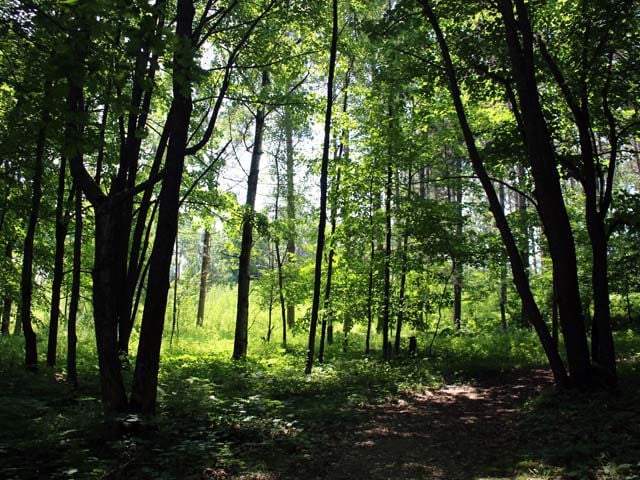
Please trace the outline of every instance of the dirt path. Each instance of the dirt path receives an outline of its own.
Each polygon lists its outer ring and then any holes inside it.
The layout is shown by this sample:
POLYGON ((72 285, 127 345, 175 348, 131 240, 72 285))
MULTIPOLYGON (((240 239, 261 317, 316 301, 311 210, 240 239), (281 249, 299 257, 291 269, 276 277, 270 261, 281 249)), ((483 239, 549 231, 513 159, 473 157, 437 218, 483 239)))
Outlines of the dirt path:
POLYGON ((517 426, 518 408, 527 400, 551 384, 551 378, 546 371, 534 371, 526 374, 482 380, 468 384, 448 385, 437 390, 405 397, 372 409, 369 421, 346 431, 332 433, 324 448, 320 448, 312 457, 298 464, 295 472, 283 473, 280 478, 331 479, 443 479, 514 478, 517 461, 515 453, 519 438, 517 426))

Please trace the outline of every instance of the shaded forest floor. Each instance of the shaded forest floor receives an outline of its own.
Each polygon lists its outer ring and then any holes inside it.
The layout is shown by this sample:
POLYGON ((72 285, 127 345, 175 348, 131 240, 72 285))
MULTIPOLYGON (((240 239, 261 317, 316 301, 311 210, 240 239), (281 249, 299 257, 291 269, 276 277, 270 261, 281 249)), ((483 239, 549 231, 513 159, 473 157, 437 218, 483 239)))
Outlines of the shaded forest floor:
POLYGON ((73 390, 64 380, 64 371, 42 368, 36 375, 20 369, 20 339, 3 339, 0 348, 0 469, 1 479, 215 479, 219 480, 336 479, 568 479, 627 480, 640 479, 640 335, 630 331, 619 335, 621 390, 616 394, 556 393, 526 334, 453 339, 434 356, 402 359, 386 364, 360 354, 342 355, 337 347, 329 351, 329 361, 316 369, 311 377, 301 374, 305 352, 296 348, 286 353, 272 346, 242 362, 231 362, 226 354, 188 354, 188 348, 165 355, 160 382, 159 415, 154 419, 122 418, 123 431, 116 437, 103 425, 97 393, 98 387, 90 351, 86 353, 79 390, 73 390))

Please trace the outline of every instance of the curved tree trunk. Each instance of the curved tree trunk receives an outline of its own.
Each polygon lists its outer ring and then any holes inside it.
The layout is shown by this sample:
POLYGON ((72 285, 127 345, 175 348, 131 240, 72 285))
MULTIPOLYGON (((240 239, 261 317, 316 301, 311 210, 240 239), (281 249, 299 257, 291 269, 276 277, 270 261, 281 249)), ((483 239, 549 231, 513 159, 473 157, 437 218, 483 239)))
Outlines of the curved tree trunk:
POLYGON ((447 44, 429 0, 421 0, 426 15, 434 30, 441 52, 453 101, 473 168, 482 185, 488 200, 489 206, 506 249, 510 260, 514 283, 522 301, 528 313, 529 319, 537 333, 553 372, 556 385, 560 387, 566 386, 568 380, 565 367, 551 336, 533 295, 520 253, 515 238, 507 220, 503 209, 476 145, 474 136, 469 124, 463 103, 456 73, 449 52, 447 44))

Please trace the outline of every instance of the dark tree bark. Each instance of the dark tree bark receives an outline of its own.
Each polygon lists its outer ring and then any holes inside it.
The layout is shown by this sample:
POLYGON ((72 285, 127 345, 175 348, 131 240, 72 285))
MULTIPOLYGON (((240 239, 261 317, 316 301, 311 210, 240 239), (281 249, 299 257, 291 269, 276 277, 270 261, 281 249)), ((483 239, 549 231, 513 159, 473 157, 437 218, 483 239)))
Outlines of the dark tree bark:
MULTIPOLYGON (((246 357, 248 345, 248 322, 249 308, 250 274, 251 251, 253 244, 253 231, 255 216, 254 208, 257 190, 265 121, 265 107, 261 104, 258 108, 256 115, 254 140, 248 181, 247 194, 242 229, 242 235, 238 274, 238 293, 233 358, 237 360, 246 357)), ((269 75, 265 70, 262 74, 262 88, 264 89, 269 83, 269 75)))
MULTIPOLYGON (((526 274, 529 276, 530 272, 530 237, 533 229, 529 226, 529 215, 527 207, 527 199, 522 195, 518 193, 518 206, 521 229, 520 235, 521 239, 519 246, 526 274)), ((526 168, 520 163, 517 167, 518 179, 521 188, 524 192, 526 183, 526 168)), ((524 327, 529 325, 526 308, 521 304, 521 323, 524 327)), ((514 97, 514 111, 517 111, 517 105, 514 97)), ((522 138, 526 138, 524 134, 522 138)), ((517 123, 521 124, 521 121, 517 123)))
MULTIPOLYGON (((321 325, 321 336, 318 354, 318 362, 323 364, 324 360, 325 341, 327 325, 332 323, 331 300, 331 292, 333 277, 333 266, 334 262, 335 248, 333 243, 337 225, 337 198, 339 193, 340 175, 340 169, 338 166, 337 170, 333 194, 331 213, 331 224, 330 237, 331 241, 327 261, 327 278, 325 287, 324 304, 324 308, 321 325)), ((341 154, 337 154, 334 159, 336 163, 339 161, 341 154)))
POLYGON ((329 154, 330 145, 335 71, 338 40, 338 0, 332 0, 332 31, 327 88, 323 149, 321 165, 320 182, 320 206, 314 276, 314 288, 312 302, 311 320, 305 370, 305 374, 311 374, 314 357, 317 323, 320 305, 320 296, 322 285, 322 267, 327 211, 327 193, 329 154))
POLYGON ((32 182, 32 197, 29 218, 27 225, 23 249, 23 258, 21 278, 21 303, 20 312, 22 329, 25 340, 25 364, 27 368, 33 369, 37 368, 37 352, 36 335, 31 322, 31 308, 33 285, 33 263, 35 234, 40 212, 42 193, 42 180, 44 169, 44 160, 47 135, 47 128, 50 121, 49 105, 52 83, 47 81, 44 88, 43 108, 38 132, 34 162, 34 170, 32 182))
POLYGON ((405 231, 403 235, 402 246, 402 261, 400 281, 400 286, 398 304, 398 310, 394 346, 394 355, 398 356, 400 352, 401 336, 401 331, 403 324, 404 317, 405 297, 406 278, 407 270, 407 261, 408 235, 405 231))
POLYGON ((365 354, 370 354, 370 343, 373 320, 373 292, 374 282, 375 260, 375 240, 373 228, 374 197, 373 186, 373 178, 372 176, 370 186, 370 191, 371 201, 369 207, 370 246, 368 279, 367 300, 367 328, 365 342, 365 354))
MULTIPOLYGON (((507 266, 505 262, 501 262, 500 269, 500 290, 499 294, 500 310, 502 330, 507 331, 506 309, 507 297, 507 266)), ((504 211, 505 205, 505 188, 503 183, 500 183, 499 188, 499 200, 501 205, 504 211)))
POLYGON ((68 380, 72 385, 77 386, 77 360, 76 362, 77 338, 76 327, 80 293, 81 272, 82 236, 83 230, 82 207, 82 192, 79 188, 75 188, 75 225, 73 255, 72 281, 67 329, 67 372, 68 380))
POLYGON ((553 144, 539 99, 533 45, 534 39, 525 3, 521 0, 499 0, 498 5, 505 29, 506 40, 511 62, 511 71, 516 83, 523 123, 527 140, 526 145, 535 187, 534 192, 553 264, 553 273, 558 282, 558 303, 561 323, 571 380, 578 388, 587 389, 592 386, 592 374, 578 282, 576 253, 574 239, 562 193, 553 144))
POLYGON ((57 200, 55 218, 56 222, 55 229, 55 242, 54 273, 52 283, 52 288, 50 314, 47 355, 47 366, 54 366, 56 363, 57 339, 59 318, 60 316, 60 299, 62 286, 64 275, 64 262, 65 244, 68 228, 68 216, 66 212, 65 203, 66 168, 67 160, 66 155, 62 155, 61 160, 58 178, 58 183, 57 200))
MULTIPOLYGON (((343 155, 348 164, 349 157, 348 140, 347 142, 348 131, 344 130, 341 135, 341 138, 334 155, 334 163, 336 166, 336 173, 331 202, 331 229, 330 234, 331 242, 327 262, 327 279, 325 288, 324 309, 322 319, 321 336, 318 360, 321 364, 324 360, 325 335, 328 344, 333 344, 333 313, 331 307, 331 292, 333 276, 333 269, 335 250, 334 239, 337 226, 338 206, 337 206, 340 190, 340 178, 341 174, 340 165, 343 155)), ((353 64, 353 57, 345 76, 345 81, 343 91, 343 98, 342 113, 346 114, 348 107, 348 95, 350 80, 350 75, 353 64)))
MULTIPOLYGON (((10 331, 11 315, 12 305, 13 301, 11 296, 5 289, 4 299, 3 297, 2 315, 1 328, 0 333, 4 336, 9 335, 10 331)), ((12 260, 13 254, 13 239, 9 239, 6 244, 5 251, 5 256, 9 262, 12 260)))
POLYGON ((612 200, 613 185, 617 161, 618 143, 618 135, 615 118, 612 113, 608 101, 610 82, 610 72, 613 60, 611 54, 609 58, 609 70, 603 93, 603 108, 608 130, 608 138, 610 151, 606 178, 599 164, 597 147, 594 143, 589 94, 590 89, 586 84, 588 65, 586 56, 583 56, 580 68, 584 73, 580 87, 581 95, 575 95, 560 68, 542 40, 538 41, 542 55, 550 69, 561 91, 570 110, 578 132, 581 156, 580 166, 576 175, 582 184, 585 195, 585 216, 592 252, 592 286, 594 309, 591 349, 592 359, 609 386, 616 387, 617 381, 615 352, 611 324, 608 272, 608 228, 606 219, 612 200))
POLYGON ((206 228, 204 233, 203 244, 202 267, 201 265, 200 283, 198 307, 197 320, 196 325, 202 328, 203 324, 207 290, 210 249, 210 232, 208 228, 206 228))
POLYGON ((178 286, 180 278, 180 274, 179 247, 179 240, 178 233, 176 233, 175 244, 175 274, 173 288, 172 323, 170 337, 170 347, 171 349, 174 336, 177 332, 179 327, 178 324, 178 286))
POLYGON ((551 336, 533 295, 520 253, 515 238, 507 220, 503 209, 476 145, 474 136, 469 124, 463 103, 455 69, 453 65, 446 40, 440 28, 439 23, 429 0, 421 0, 424 12, 434 30, 438 44, 440 48, 450 90, 472 166, 482 185, 488 200, 489 206, 506 249, 510 260, 514 284, 523 303, 526 307, 531 322, 537 333, 551 367, 556 385, 560 387, 566 386, 568 380, 565 367, 551 336))
MULTIPOLYGON (((463 265, 462 260, 454 256, 453 261, 453 292, 454 296, 453 301, 453 310, 452 314, 454 327, 459 331, 461 327, 462 311, 463 265)), ((463 230, 462 207, 462 201, 463 193, 461 180, 457 178, 455 188, 455 193, 456 213, 458 217, 456 224, 456 234, 458 238, 462 237, 463 230)), ((455 161, 455 175, 459 177, 462 173, 462 159, 458 154, 455 161)))
POLYGON ((173 66, 173 94, 170 136, 165 163, 165 171, 160 192, 158 218, 155 238, 150 256, 148 281, 130 403, 132 410, 146 414, 155 413, 160 352, 169 286, 169 276, 173 248, 177 233, 181 183, 187 146, 189 125, 193 106, 191 95, 192 75, 191 66, 193 58, 193 22, 195 11, 192 0, 178 0, 176 19, 176 35, 179 47, 174 51, 173 66))
POLYGON ((384 360, 389 360, 391 356, 391 346, 389 338, 390 319, 391 287, 391 269, 392 239, 391 210, 391 206, 393 179, 393 168, 391 164, 391 158, 389 158, 389 162, 387 166, 386 192, 385 195, 385 240, 384 277, 383 312, 383 322, 382 326, 383 342, 382 347, 384 360))

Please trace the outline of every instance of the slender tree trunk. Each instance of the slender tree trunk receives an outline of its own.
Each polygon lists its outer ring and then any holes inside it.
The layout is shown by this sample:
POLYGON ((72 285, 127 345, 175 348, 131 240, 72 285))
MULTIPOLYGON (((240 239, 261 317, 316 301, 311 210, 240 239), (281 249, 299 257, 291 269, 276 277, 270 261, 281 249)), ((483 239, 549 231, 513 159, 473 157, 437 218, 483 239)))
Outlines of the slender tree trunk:
POLYGON ((391 346, 389 338, 391 297, 391 268, 392 240, 391 211, 391 205, 393 178, 393 169, 391 163, 391 159, 389 159, 387 170, 386 190, 385 201, 386 240, 385 247, 385 263, 384 272, 383 323, 382 327, 383 339, 383 343, 382 347, 384 360, 389 360, 391 356, 391 346))
MULTIPOLYGON (((291 263, 295 260, 296 226, 295 222, 296 216, 296 210, 294 180, 294 157, 293 138, 292 119, 289 109, 285 107, 285 118, 286 154, 287 201, 287 212, 288 232, 286 249, 289 263, 291 263)), ((295 325, 295 305, 288 301, 287 304, 287 324, 290 329, 295 325)))
POLYGON ((75 227, 73 252, 72 283, 71 287, 69 312, 67 326, 67 372, 68 380, 72 385, 77 386, 77 341, 76 327, 80 293, 81 273, 83 221, 82 216, 82 190, 76 186, 75 189, 75 227))
POLYGON ((398 356, 400 352, 401 338, 401 331, 404 318, 405 296, 405 292, 407 268, 407 261, 408 235, 405 231, 403 235, 402 250, 402 264, 400 282, 400 287, 398 305, 398 311, 395 336, 394 351, 395 356, 398 356))
MULTIPOLYGON (((506 309, 507 295, 507 266, 505 262, 501 262, 500 269, 500 292, 499 296, 500 300, 500 310, 502 330, 507 331, 506 309)), ((505 188, 503 183, 500 183, 499 188, 499 200, 501 205, 504 211, 505 203, 505 188)))
POLYGON ((179 242, 178 233, 176 233, 175 248, 175 273, 173 289, 172 321, 172 325, 170 337, 170 348, 172 347, 173 339, 178 327, 178 286, 180 274, 179 263, 179 242))
MULTIPOLYGON (((2 336, 9 335, 11 319, 12 301, 11 295, 5 290, 3 301, 2 313, 1 332, 2 336)), ((5 251, 5 256, 9 262, 12 260, 13 254, 13 239, 9 239, 6 244, 5 251)))
POLYGON ((282 257, 281 257, 279 241, 277 239, 275 245, 276 254, 278 281, 279 298, 281 309, 282 331, 282 347, 286 349, 287 343, 287 322, 286 303, 284 295, 284 281, 282 269, 282 257))
MULTIPOLYGON (((277 269, 278 289, 279 299, 281 310, 282 332, 282 347, 286 349, 287 343, 287 323, 286 304, 284 292, 283 260, 281 255, 279 238, 276 236, 274 244, 276 256, 277 269)), ((275 158, 276 178, 276 189, 275 210, 274 214, 276 222, 277 220, 278 222, 280 210, 279 206, 281 185, 279 164, 277 154, 275 158)), ((289 172, 289 170, 287 166, 287 176, 289 172)))
POLYGON ((370 344, 373 319, 373 291, 374 281, 375 259, 375 242, 373 228, 374 193, 373 192, 373 178, 372 176, 370 187, 371 202, 369 206, 369 212, 370 242, 369 268, 368 277, 367 304, 367 327, 365 343, 365 354, 370 354, 370 344))
POLYGON ((20 310, 22 329, 25 340, 25 364, 27 368, 33 369, 37 368, 37 352, 36 335, 31 322, 31 309, 33 285, 33 266, 35 234, 40 211, 42 194, 42 180, 44 169, 44 161, 47 133, 47 129, 50 119, 48 102, 50 102, 51 82, 47 81, 44 90, 43 108, 40 127, 38 132, 34 164, 34 170, 32 182, 32 196, 30 213, 24 242, 21 281, 21 306, 20 310))
POLYGON ((178 42, 184 47, 175 50, 173 62, 173 79, 172 124, 159 200, 158 220, 154 242, 150 256, 147 288, 131 396, 131 406, 134 411, 149 414, 155 413, 160 353, 168 293, 172 252, 178 229, 178 219, 181 183, 188 138, 188 132, 193 105, 191 93, 193 50, 192 25, 195 12, 192 0, 177 0, 176 33, 178 42))
POLYGON ((310 374, 312 369, 314 357, 317 324, 320 305, 320 295, 322 284, 322 267, 327 211, 327 189, 329 154, 330 145, 335 71, 338 40, 338 0, 332 0, 332 31, 327 89, 323 148, 320 179, 320 206, 314 277, 314 285, 307 357, 305 368, 305 373, 310 374))
POLYGON ((204 233, 203 244, 203 252, 200 279, 200 285, 198 307, 197 320, 196 325, 202 328, 203 324, 207 290, 208 275, 210 252, 210 232, 208 228, 206 228, 204 233))
POLYGON ((475 142, 462 101, 456 73, 450 56, 447 44, 429 0, 421 0, 424 8, 424 12, 433 28, 441 51, 452 97, 472 165, 476 174, 480 180, 488 200, 489 206, 506 249, 510 260, 514 283, 522 301, 526 307, 531 322, 535 328, 551 367, 556 385, 563 388, 567 383, 567 377, 565 367, 533 296, 520 253, 495 189, 487 172, 475 142))
POLYGON ((60 298, 64 274, 64 262, 65 244, 68 228, 68 217, 65 211, 66 156, 63 154, 61 160, 58 181, 58 186, 56 210, 55 242, 54 273, 52 283, 52 288, 47 355, 47 366, 54 366, 56 363, 57 339, 59 318, 60 316, 60 298))
MULTIPOLYGON (((324 359, 325 338, 328 325, 332 325, 331 298, 331 293, 333 277, 334 256, 335 254, 334 239, 337 226, 337 198, 339 193, 340 175, 340 169, 338 166, 337 170, 333 194, 331 213, 331 229, 330 236, 331 242, 327 262, 327 279, 325 287, 324 306, 324 311, 322 316, 321 335, 318 359, 319 363, 323 363, 324 359)), ((335 161, 339 161, 340 155, 336 155, 335 161)))
MULTIPOLYGON (((256 113, 255 132, 254 141, 249 174, 246 203, 242 227, 242 235, 240 256, 239 260, 237 310, 234 343, 233 358, 237 360, 246 357, 248 345, 248 322, 249 308, 250 274, 251 251, 253 244, 253 230, 255 215, 254 211, 262 149, 265 120, 265 107, 261 104, 256 113)), ((262 74, 262 88, 266 87, 269 81, 268 74, 265 70, 262 74)))
MULTIPOLYGON (((529 225, 529 217, 526 198, 523 195, 519 194, 517 195, 518 201, 519 216, 521 228, 521 241, 519 246, 525 270, 528 278, 530 271, 530 257, 531 253, 530 248, 530 239, 532 232, 532 230, 529 225)), ((526 170, 523 164, 519 164, 517 168, 519 185, 523 192, 526 187, 526 170)), ((524 327, 529 325, 529 320, 527 317, 527 311, 523 304, 521 306, 521 323, 524 327)), ((517 104, 513 107, 516 108, 517 104)))
MULTIPOLYGON (((454 257, 453 280, 453 324, 457 331, 461 329, 462 310, 463 262, 458 258, 454 257)), ((456 208, 458 217, 456 225, 456 236, 461 239, 463 233, 462 202, 463 195, 462 188, 462 182, 457 178, 455 188, 455 196, 456 208)), ((458 155, 455 161, 455 175, 459 177, 462 173, 462 158, 458 155)))

